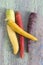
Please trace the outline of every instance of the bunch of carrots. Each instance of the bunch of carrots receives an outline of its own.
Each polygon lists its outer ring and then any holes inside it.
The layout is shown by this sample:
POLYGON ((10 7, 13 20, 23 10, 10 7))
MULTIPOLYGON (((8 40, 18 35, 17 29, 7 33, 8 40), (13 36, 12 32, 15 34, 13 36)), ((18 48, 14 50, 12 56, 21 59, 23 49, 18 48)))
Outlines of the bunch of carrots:
POLYGON ((9 38, 11 42, 13 49, 13 53, 16 55, 18 52, 20 48, 20 57, 23 58, 24 56, 24 37, 25 37, 34 41, 37 41, 38 39, 29 33, 25 31, 24 32, 22 19, 20 12, 14 12, 14 10, 9 9, 7 10, 6 11, 6 17, 5 21, 7 21, 6 24, 6 26, 9 38), (16 34, 17 32, 19 35, 19 42, 16 34))

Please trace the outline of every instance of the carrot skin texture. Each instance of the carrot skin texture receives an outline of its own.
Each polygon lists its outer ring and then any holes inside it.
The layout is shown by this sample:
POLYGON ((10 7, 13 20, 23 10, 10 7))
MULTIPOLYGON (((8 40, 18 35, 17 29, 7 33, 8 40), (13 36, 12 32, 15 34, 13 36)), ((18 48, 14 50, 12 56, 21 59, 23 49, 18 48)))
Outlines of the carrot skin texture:
MULTIPOLYGON (((24 56, 24 37, 21 35, 19 35, 19 39, 20 47, 20 57, 23 58, 24 56)), ((21 15, 19 12, 16 12, 15 16, 16 22, 19 26, 20 27, 23 29, 23 25, 21 15)))

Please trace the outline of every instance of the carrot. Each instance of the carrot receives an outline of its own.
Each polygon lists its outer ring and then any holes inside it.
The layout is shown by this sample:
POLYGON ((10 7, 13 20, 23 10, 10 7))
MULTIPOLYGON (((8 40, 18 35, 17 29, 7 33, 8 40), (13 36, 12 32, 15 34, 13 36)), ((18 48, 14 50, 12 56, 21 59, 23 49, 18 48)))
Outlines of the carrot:
MULTIPOLYGON (((24 38, 21 34, 19 37, 20 49, 20 57, 23 58, 24 56, 24 38)), ((19 26, 20 27, 23 29, 23 25, 21 15, 19 12, 16 12, 15 17, 16 15, 15 20, 16 18, 16 22, 19 26)))
MULTIPOLYGON (((19 49, 18 40, 16 34, 7 23, 6 26, 6 27, 8 35, 12 45, 14 55, 15 54, 16 55, 18 53, 19 49)), ((6 19, 4 19, 9 21, 7 21, 8 23, 11 19, 13 23, 14 21, 15 23, 15 14, 14 10, 10 9, 7 9, 6 12, 6 19)))
MULTIPOLYGON (((30 13, 27 26, 27 31, 32 34, 32 30, 34 27, 34 23, 36 22, 37 18, 37 14, 33 12, 31 13, 30 13)), ((29 47, 31 43, 31 40, 28 40, 28 53, 29 51, 29 47)))

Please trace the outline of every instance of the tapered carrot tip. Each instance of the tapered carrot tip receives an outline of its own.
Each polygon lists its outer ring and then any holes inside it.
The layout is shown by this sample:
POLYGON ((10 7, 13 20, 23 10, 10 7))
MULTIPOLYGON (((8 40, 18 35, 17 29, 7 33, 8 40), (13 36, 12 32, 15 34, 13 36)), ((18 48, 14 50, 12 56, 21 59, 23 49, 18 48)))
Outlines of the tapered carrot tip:
POLYGON ((35 41, 38 41, 37 37, 36 39, 35 37, 35 41))
POLYGON ((24 55, 20 55, 21 58, 24 58, 24 55))

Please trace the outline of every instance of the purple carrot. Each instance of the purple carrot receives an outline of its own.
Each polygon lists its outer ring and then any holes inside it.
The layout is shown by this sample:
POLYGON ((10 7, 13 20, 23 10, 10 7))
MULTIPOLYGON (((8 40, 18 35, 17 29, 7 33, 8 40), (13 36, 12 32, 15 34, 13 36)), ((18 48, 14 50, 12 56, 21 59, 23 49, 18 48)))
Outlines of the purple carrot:
MULTIPOLYGON (((27 31, 32 34, 32 30, 34 26, 34 22, 35 23, 37 18, 37 14, 33 12, 31 13, 30 13, 27 26, 27 31)), ((28 53, 29 51, 29 47, 31 43, 31 40, 28 40, 28 53)))

